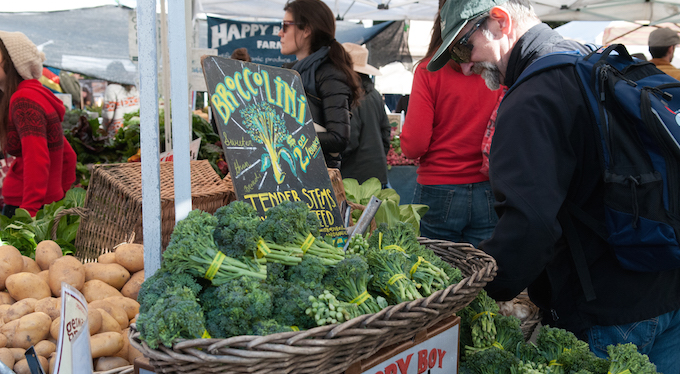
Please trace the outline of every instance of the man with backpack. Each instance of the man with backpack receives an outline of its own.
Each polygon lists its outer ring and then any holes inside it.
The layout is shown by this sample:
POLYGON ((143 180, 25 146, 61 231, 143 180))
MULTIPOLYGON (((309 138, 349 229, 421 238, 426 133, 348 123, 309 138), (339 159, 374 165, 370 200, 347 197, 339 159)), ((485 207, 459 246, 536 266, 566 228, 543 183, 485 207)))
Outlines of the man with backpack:
MULTIPOLYGON (((564 39, 537 18, 529 0, 448 0, 441 11, 443 44, 429 64, 427 69, 438 70, 451 58, 459 62, 464 72, 481 74, 491 89, 500 83, 510 87, 498 111, 496 129, 490 153, 490 179, 495 198, 499 220, 492 237, 480 244, 480 248, 494 257, 499 267, 497 277, 485 287, 490 296, 500 301, 509 300, 528 287, 531 299, 543 311, 543 323, 569 330, 590 343, 591 349, 599 356, 606 357, 606 347, 611 344, 633 342, 664 373, 680 373, 680 267, 658 271, 638 271, 625 268, 608 240, 613 238, 602 232, 610 228, 608 218, 616 213, 606 207, 614 203, 631 204, 632 194, 611 195, 608 184, 612 174, 603 165, 602 138, 597 127, 599 115, 623 110, 618 107, 602 106, 596 117, 590 97, 609 100, 609 93, 595 96, 589 93, 590 86, 583 83, 574 61, 557 66, 549 65, 521 78, 523 72, 545 60, 538 57, 551 54, 575 57, 575 50, 586 56, 592 49, 564 39)), ((636 233, 649 222, 642 216, 649 208, 632 202, 639 209, 621 222, 636 233)), ((627 191, 646 188, 645 180, 632 178, 627 191)), ((636 249, 642 258, 656 248, 640 244, 636 249)), ((625 154, 617 149, 606 162, 619 162, 625 154)), ((662 74, 653 65, 646 63, 642 70, 662 74)), ((677 227, 678 211, 667 214, 677 227)), ((678 236, 671 228, 666 237, 678 236)), ((666 168, 663 175, 678 173, 666 168)), ((607 141, 616 143, 619 133, 607 141)), ((615 58, 624 59, 626 52, 615 58)))

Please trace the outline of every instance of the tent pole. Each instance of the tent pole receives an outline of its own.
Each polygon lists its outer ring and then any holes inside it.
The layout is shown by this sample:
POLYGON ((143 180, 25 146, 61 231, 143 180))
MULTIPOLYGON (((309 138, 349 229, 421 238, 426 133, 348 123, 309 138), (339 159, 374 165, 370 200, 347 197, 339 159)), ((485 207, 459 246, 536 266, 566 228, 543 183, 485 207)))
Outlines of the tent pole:
POLYGON ((171 108, 171 85, 169 59, 168 42, 167 11, 166 11, 165 0, 160 0, 161 10, 161 25, 162 57, 163 90, 164 112, 164 120, 165 150, 168 153, 172 148, 172 131, 171 108))
POLYGON ((159 141, 158 110, 157 43, 156 30, 156 1, 140 1, 137 5, 137 30, 139 46, 138 61, 138 66, 140 77, 140 132, 142 187, 142 195, 143 203, 142 216, 144 240, 144 257, 145 279, 147 279, 160 268, 161 260, 161 211, 160 188, 159 141))
POLYGON ((168 34, 169 56, 172 84, 173 89, 171 94, 173 127, 173 162, 174 171, 175 223, 186 217, 192 209, 191 190, 190 153, 191 129, 189 107, 188 82, 187 45, 186 9, 185 0, 168 0, 168 24, 173 25, 168 34))

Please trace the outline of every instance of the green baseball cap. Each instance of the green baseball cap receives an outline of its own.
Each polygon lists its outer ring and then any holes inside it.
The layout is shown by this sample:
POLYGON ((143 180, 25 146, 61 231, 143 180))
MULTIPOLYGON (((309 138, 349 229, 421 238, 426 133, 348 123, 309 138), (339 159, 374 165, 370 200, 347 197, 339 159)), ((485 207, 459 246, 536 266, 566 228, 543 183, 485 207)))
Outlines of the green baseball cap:
POLYGON ((449 47, 456 37, 469 21, 477 18, 494 7, 507 2, 507 0, 447 0, 440 11, 442 36, 443 42, 427 66, 427 70, 434 71, 439 70, 447 63, 450 58, 448 51, 449 47))

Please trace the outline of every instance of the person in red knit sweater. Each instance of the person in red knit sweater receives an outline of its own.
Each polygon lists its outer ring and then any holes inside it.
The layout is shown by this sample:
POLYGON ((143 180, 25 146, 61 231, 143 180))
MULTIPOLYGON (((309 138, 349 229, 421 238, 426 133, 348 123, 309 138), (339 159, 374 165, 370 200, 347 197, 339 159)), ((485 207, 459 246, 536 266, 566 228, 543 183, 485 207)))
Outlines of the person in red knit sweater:
POLYGON ((429 205, 430 209, 421 219, 421 235, 428 238, 470 243, 475 246, 482 240, 490 237, 498 219, 493 207, 494 201, 488 176, 480 171, 483 163, 482 142, 490 118, 502 94, 502 90, 491 91, 479 75, 465 76, 455 62, 449 61, 448 65, 435 72, 428 71, 426 67, 432 56, 442 43, 439 13, 437 14, 427 55, 416 66, 407 113, 400 138, 402 151, 405 156, 412 159, 420 157, 420 164, 417 170, 417 184, 412 203, 429 205))
POLYGON ((16 157, 3 183, 2 192, 5 204, 2 213, 10 218, 18 207, 24 209, 34 216, 43 205, 62 199, 75 180, 76 154, 64 137, 61 124, 63 120, 65 109, 62 102, 58 99, 37 80, 42 74, 44 55, 23 33, 0 31, 0 122, 0 145, 2 152, 16 157))

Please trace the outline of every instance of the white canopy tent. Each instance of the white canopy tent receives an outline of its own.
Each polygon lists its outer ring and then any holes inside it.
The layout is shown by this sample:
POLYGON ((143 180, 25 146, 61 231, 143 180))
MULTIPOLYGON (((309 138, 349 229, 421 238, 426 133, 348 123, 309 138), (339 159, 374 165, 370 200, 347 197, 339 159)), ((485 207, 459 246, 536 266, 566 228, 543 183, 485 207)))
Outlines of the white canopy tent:
MULTIPOLYGON (((647 59, 651 59, 648 49, 647 42, 650 33, 654 30, 660 27, 668 27, 680 33, 680 24, 672 23, 662 23, 654 25, 640 25, 642 24, 623 21, 573 21, 555 29, 565 38, 572 39, 584 43, 591 43, 597 45, 624 44, 630 53, 641 53, 645 55, 647 59)), ((676 66, 680 66, 680 53, 676 53, 671 63, 676 66)))
MULTIPOLYGON (((598 20, 624 20, 633 22, 643 20, 651 23, 672 22, 680 21, 680 0, 665 0, 661 1, 649 0, 538 0, 533 3, 540 18, 547 21, 598 20)), ((433 20, 438 8, 439 0, 324 0, 340 19, 403 20, 433 20)), ((252 16, 274 18, 280 18, 286 0, 195 0, 194 12, 226 14, 233 16, 252 16)))

